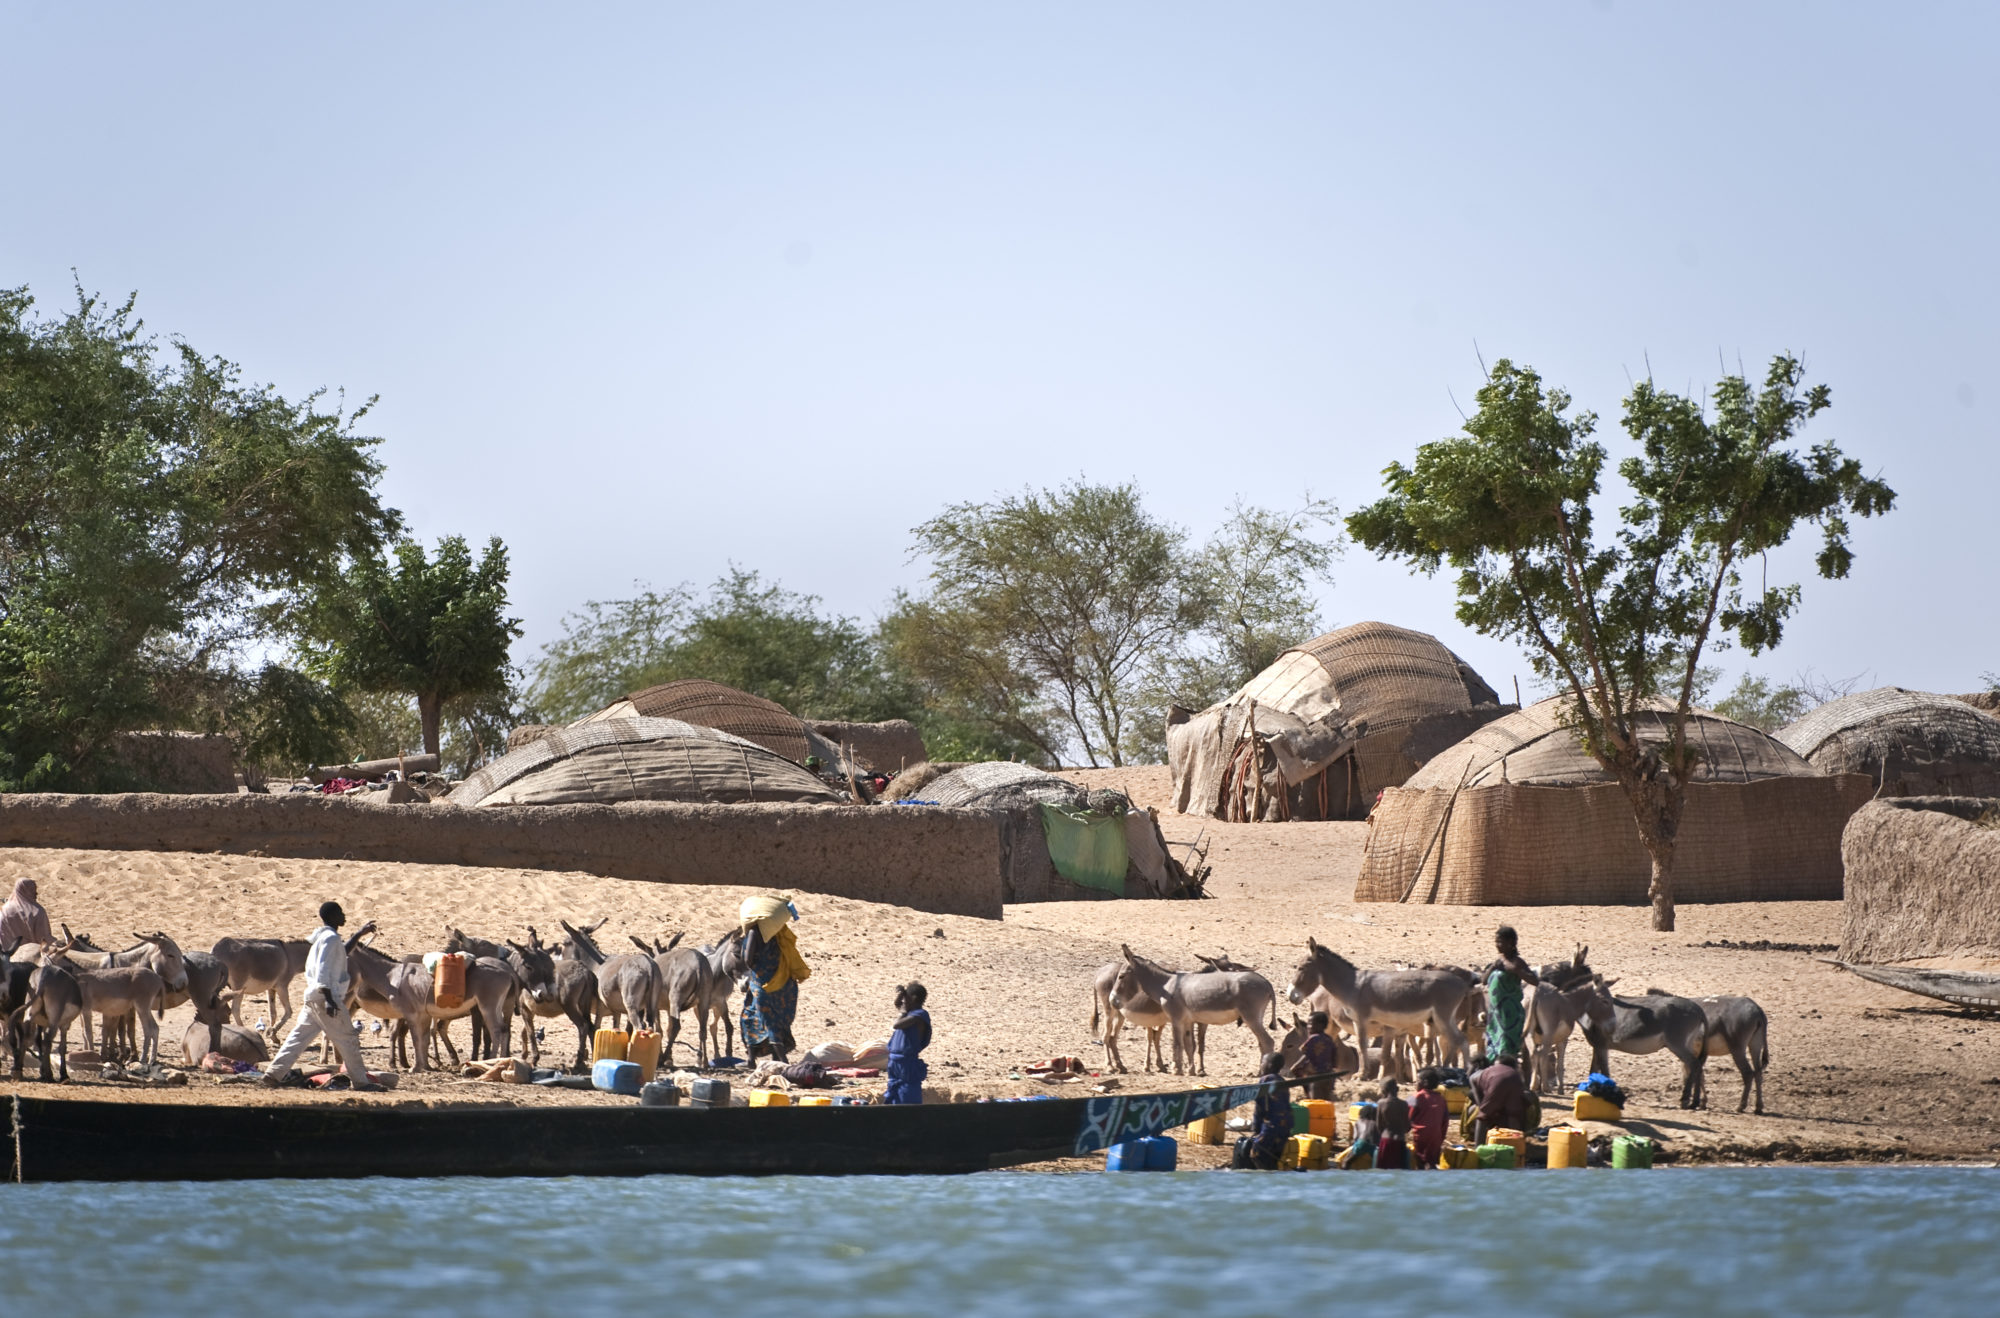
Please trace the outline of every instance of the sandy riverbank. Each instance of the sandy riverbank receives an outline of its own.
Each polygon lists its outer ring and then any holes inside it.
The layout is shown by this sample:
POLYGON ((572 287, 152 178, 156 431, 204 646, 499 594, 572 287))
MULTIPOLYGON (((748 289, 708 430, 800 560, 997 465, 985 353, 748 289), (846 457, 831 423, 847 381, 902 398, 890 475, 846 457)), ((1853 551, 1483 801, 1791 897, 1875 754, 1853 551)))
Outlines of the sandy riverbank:
MULTIPOLYGON (((1021 1092, 1042 1086, 1010 1077, 1022 1064, 1057 1053, 1102 1058, 1089 1033, 1091 975, 1125 943, 1171 964, 1222 951, 1267 973, 1283 992, 1309 933, 1364 964, 1476 961, 1488 955, 1494 925, 1515 924, 1531 961, 1557 960, 1587 942, 1593 964, 1628 987, 1755 996, 1770 1014, 1772 1059, 1763 1117, 1733 1113, 1739 1082, 1728 1058, 1710 1060, 1711 1109, 1690 1115, 1672 1107, 1678 1069, 1668 1056, 1614 1059, 1614 1071, 1636 1096, 1627 1116, 1648 1123, 1686 1159, 1988 1158, 2000 1144, 2000 1037, 1993 1023, 1862 981, 1811 959, 1839 939, 1838 902, 1684 906, 1676 933, 1653 934, 1641 908, 1570 907, 1486 908, 1355 905, 1351 900, 1366 824, 1228 825, 1165 813, 1165 768, 1076 772, 1079 781, 1125 787, 1140 803, 1160 806, 1167 837, 1185 843, 1205 829, 1213 840, 1211 900, 1196 903, 1078 902, 1013 906, 996 922, 806 894, 800 944, 814 967, 796 1027, 802 1045, 835 1038, 857 1044, 886 1034, 895 983, 916 976, 929 986, 938 1035, 929 1055, 937 1097, 1021 1092)), ((437 947, 448 923, 493 939, 555 930, 558 921, 606 918, 605 946, 684 929, 701 941, 730 925, 744 889, 674 887, 544 871, 166 853, 0 850, 0 877, 35 876, 53 918, 119 947, 131 930, 162 928, 193 949, 224 935, 302 936, 320 899, 338 897, 354 918, 379 921, 381 946, 396 952, 437 947)), ((433 1077, 411 1077, 379 1102, 611 1102, 588 1094, 554 1094, 433 1077)), ((1248 1076, 1256 1047, 1247 1029, 1210 1031, 1210 1076, 1248 1076)), ((188 1088, 152 1092, 162 1101, 285 1102, 326 1100, 224 1087, 197 1076, 188 1088)), ((565 1058, 576 1046, 567 1023, 550 1021, 546 1049, 565 1058)), ((162 1027, 163 1054, 174 1055, 189 1012, 182 1007, 162 1027)), ((126 1098, 145 1092, 79 1080, 73 1094, 126 1098)), ((1129 1088, 1171 1087, 1172 1078, 1123 1076, 1129 1088)), ((386 1064, 385 1034, 363 1039, 386 1064)), ((1587 1052, 1572 1049, 1570 1071, 1587 1070, 1587 1052)))

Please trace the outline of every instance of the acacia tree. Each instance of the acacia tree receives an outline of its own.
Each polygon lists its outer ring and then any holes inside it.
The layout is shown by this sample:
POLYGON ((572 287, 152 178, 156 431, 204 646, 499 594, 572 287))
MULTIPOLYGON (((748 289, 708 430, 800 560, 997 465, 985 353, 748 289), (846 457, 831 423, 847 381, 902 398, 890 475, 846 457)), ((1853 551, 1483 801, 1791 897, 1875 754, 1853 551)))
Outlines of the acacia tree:
POLYGON ((1615 534, 1600 539, 1591 513, 1607 451, 1592 440, 1594 414, 1566 415, 1572 399, 1523 366, 1497 362, 1461 435, 1422 445, 1411 468, 1396 463, 1384 471, 1388 496, 1348 518, 1350 534, 1380 557, 1400 558, 1429 575, 1448 565, 1457 572, 1459 619, 1482 633, 1523 642, 1536 672, 1566 696, 1565 714, 1586 750, 1624 789, 1651 862, 1650 898, 1655 929, 1673 929, 1676 838, 1699 757, 1686 735, 1703 650, 1733 638, 1754 655, 1777 645, 1801 595, 1797 584, 1744 589, 1742 564, 1784 544, 1803 521, 1822 528, 1816 570, 1826 579, 1846 577, 1853 561, 1847 515, 1876 516, 1892 508, 1895 493, 1829 442, 1798 450, 1793 439, 1831 400, 1827 385, 1804 386, 1802 364, 1784 354, 1773 360, 1760 390, 1738 375, 1723 378, 1705 404, 1639 383, 1624 402, 1623 427, 1638 450, 1617 469, 1632 493, 1615 534))
POLYGON ((439 542, 435 558, 428 560, 420 543, 406 540, 395 545, 393 565, 371 556, 357 561, 347 574, 346 588, 323 610, 317 624, 316 665, 336 688, 406 693, 417 697, 424 751, 439 754, 441 713, 446 702, 457 697, 501 693, 508 687, 508 648, 522 632, 517 619, 506 617, 507 552, 498 537, 493 538, 475 566, 464 538, 452 535, 439 542))
POLYGON ((981 656, 980 678, 1011 684, 1010 701, 1025 705, 1044 700, 1093 768, 1102 756, 1119 766, 1135 700, 1135 678, 1150 651, 1178 644, 1182 634, 1202 621, 1199 595, 1187 569, 1183 532, 1148 515, 1135 485, 1094 486, 1076 482, 1055 491, 1030 491, 991 504, 956 504, 915 529, 916 547, 933 561, 928 612, 909 619, 952 639, 948 646, 908 645, 910 656, 957 654, 981 656))

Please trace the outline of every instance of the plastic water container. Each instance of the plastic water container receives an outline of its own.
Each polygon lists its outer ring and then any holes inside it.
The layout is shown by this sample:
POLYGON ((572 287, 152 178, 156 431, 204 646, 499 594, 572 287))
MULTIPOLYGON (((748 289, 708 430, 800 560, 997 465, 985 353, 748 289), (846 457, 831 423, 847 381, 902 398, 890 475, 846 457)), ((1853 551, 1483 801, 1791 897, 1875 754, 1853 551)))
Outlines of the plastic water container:
POLYGON ((1548 1134, 1548 1167, 1552 1169, 1571 1168, 1583 1168, 1587 1166, 1587 1135, 1582 1129, 1575 1127, 1555 1127, 1548 1134))
POLYGON ((1448 1112, 1452 1116, 1462 1116, 1471 1101, 1471 1092, 1460 1085, 1444 1085, 1439 1092, 1446 1103, 1448 1112))
POLYGON ((725 1108, 730 1106, 730 1087, 726 1079, 702 1078, 694 1081, 691 1086, 690 1105, 701 1108, 725 1108))
POLYGON ((1310 1113, 1303 1102, 1293 1102, 1291 1106, 1292 1120, 1292 1130, 1294 1134, 1310 1133, 1310 1113))
POLYGON ((640 1095, 642 1084, 639 1067, 629 1061, 605 1059, 594 1063, 592 1070, 592 1084, 595 1089, 606 1092, 634 1096, 640 1095))
POLYGON ((1622 1107, 1588 1092, 1578 1091, 1574 1097, 1573 1115, 1576 1120, 1594 1120, 1608 1122, 1622 1122, 1622 1107))
POLYGON ((1477 1150, 1478 1165, 1481 1169, 1512 1168, 1517 1167, 1515 1147, 1511 1144, 1497 1143, 1489 1143, 1479 1146, 1477 1150))
POLYGON ((1307 1099, 1294 1104, 1294 1133, 1318 1136, 1330 1142, 1336 1138, 1337 1107, 1331 1100, 1307 1099), (1307 1125, 1302 1131, 1297 1124, 1297 1110, 1304 1108, 1307 1116, 1307 1125))
POLYGON ((1505 1144, 1515 1149, 1512 1167, 1521 1168, 1527 1165, 1527 1152, 1528 1140, 1526 1134, 1521 1131, 1502 1128, 1488 1131, 1486 1138, 1489 1145, 1505 1144))
POLYGON ((1477 1150, 1472 1146, 1460 1143, 1447 1143, 1441 1147, 1439 1158, 1439 1169, 1476 1169, 1479 1165, 1477 1150))
POLYGON ((1280 1159, 1280 1169, 1308 1171, 1326 1169, 1329 1156, 1329 1142, 1325 1137, 1317 1134, 1295 1134, 1289 1139, 1280 1159))
POLYGON ((1177 1169, 1178 1143, 1170 1137, 1154 1136, 1113 1145, 1107 1150, 1106 1171, 1172 1171, 1177 1169))
POLYGON ((627 1060, 629 1037, 627 1032, 600 1027, 593 1035, 592 1058, 593 1064, 605 1060, 627 1060))
POLYGON ((433 994, 435 1004, 440 1008, 450 1010, 463 1005, 466 994, 466 969, 467 959, 463 953, 445 953, 439 959, 434 971, 433 994))
POLYGON ((641 1107, 672 1107, 681 1105, 682 1091, 670 1082, 663 1080, 655 1080, 641 1087, 639 1095, 641 1107))
POLYGON ((1612 1141, 1612 1167, 1618 1169, 1648 1169, 1652 1167, 1655 1148, 1654 1142, 1650 1137, 1636 1136, 1620 1136, 1612 1141))
POLYGON ((755 1108, 786 1107, 792 1104, 791 1094, 787 1091, 763 1089, 752 1089, 747 1096, 749 1106, 755 1108))
POLYGON ((1216 1114, 1190 1123, 1187 1127, 1187 1137, 1190 1143, 1204 1145, 1222 1145, 1226 1138, 1225 1114, 1216 1114))
POLYGON ((833 1096, 820 1094, 805 1094, 797 1097, 793 1106, 804 1107, 829 1107, 834 1105, 835 1101, 833 1096))
POLYGON ((661 1053, 661 1036, 655 1031, 641 1029, 631 1034, 624 1057, 640 1067, 643 1080, 649 1083, 654 1079, 661 1053))

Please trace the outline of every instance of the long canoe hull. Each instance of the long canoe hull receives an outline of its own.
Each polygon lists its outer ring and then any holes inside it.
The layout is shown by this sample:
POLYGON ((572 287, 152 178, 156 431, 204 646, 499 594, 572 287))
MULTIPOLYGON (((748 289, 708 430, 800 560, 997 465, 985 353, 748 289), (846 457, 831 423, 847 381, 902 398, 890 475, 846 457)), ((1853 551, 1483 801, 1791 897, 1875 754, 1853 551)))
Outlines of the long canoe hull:
POLYGON ((1115 1142, 1161 1131, 1254 1097, 1254 1087, 1147 1096, 895 1107, 675 1108, 607 1107, 438 1109, 359 1103, 248 1105, 101 1102, 0 1095, 0 1131, 13 1133, 1 1161, 9 1179, 23 1181, 156 1181, 297 1178, 492 1176, 963 1174, 1088 1153, 1115 1142))

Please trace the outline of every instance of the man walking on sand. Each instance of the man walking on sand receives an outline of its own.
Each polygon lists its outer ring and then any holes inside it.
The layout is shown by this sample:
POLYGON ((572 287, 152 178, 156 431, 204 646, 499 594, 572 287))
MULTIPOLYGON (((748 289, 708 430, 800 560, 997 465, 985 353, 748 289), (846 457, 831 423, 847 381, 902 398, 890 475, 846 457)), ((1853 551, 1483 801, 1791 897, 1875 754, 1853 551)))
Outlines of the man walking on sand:
POLYGON ((306 1048, 323 1033, 331 1039, 349 1075, 354 1090, 379 1093, 385 1087, 370 1080, 361 1052, 358 1035, 346 1010, 349 982, 345 945, 338 931, 346 917, 337 902, 327 901, 318 909, 322 925, 312 934, 304 970, 306 985, 304 1004, 298 1020, 267 1069, 261 1083, 268 1088, 281 1085, 306 1048))

